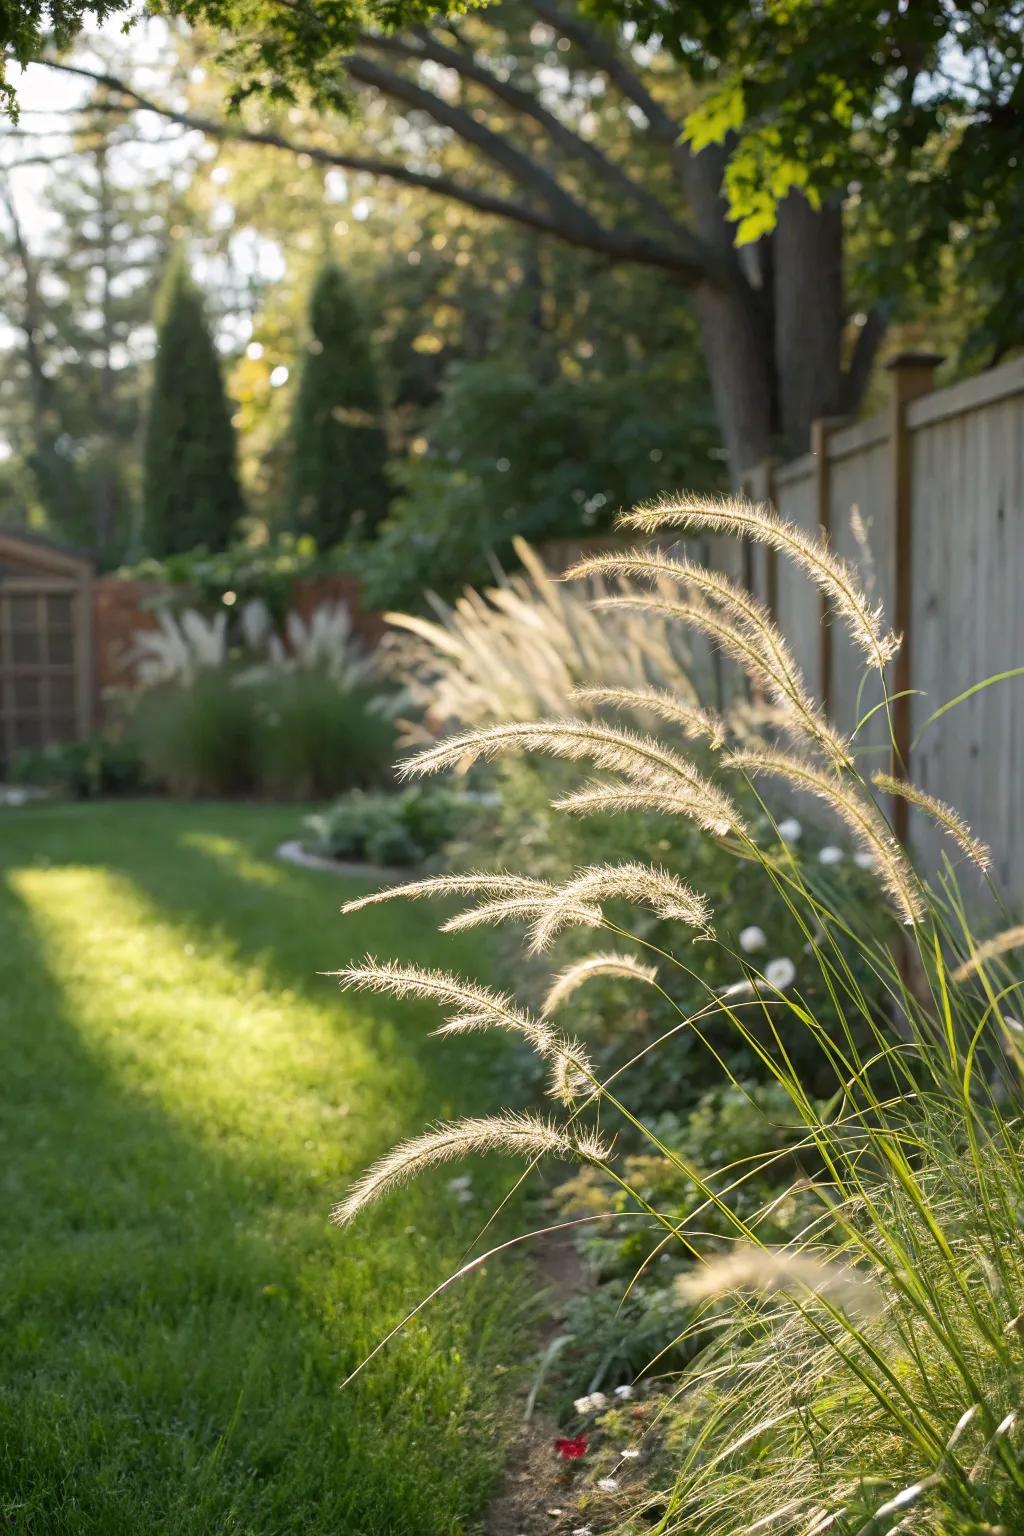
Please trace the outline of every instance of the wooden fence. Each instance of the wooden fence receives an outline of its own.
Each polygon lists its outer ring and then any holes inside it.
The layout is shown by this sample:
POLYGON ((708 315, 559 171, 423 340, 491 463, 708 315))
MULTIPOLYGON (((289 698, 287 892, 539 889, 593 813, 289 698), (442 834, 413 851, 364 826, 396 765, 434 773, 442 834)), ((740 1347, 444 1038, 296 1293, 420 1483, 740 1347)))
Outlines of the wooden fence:
MULTIPOLYGON (((748 494, 774 502, 781 514, 806 529, 824 528, 838 551, 855 563, 905 642, 888 678, 891 694, 905 693, 892 706, 896 738, 914 783, 956 806, 993 849, 997 884, 1015 905, 1024 907, 1024 675, 981 690, 922 731, 938 707, 990 676, 1024 666, 1024 357, 951 388, 933 390, 936 357, 906 354, 890 361, 891 397, 887 412, 851 426, 835 420, 816 423, 810 453, 793 462, 760 464, 747 477, 748 494)), ((818 595, 788 563, 756 550, 746 552, 744 576, 771 607, 809 677, 843 729, 851 730, 882 694, 874 678, 862 689, 864 670, 839 624, 825 624, 818 595)), ((929 823, 899 800, 893 808, 897 824, 930 867, 941 847, 929 823)), ((865 767, 890 768, 889 737, 881 711, 856 736, 865 767)))

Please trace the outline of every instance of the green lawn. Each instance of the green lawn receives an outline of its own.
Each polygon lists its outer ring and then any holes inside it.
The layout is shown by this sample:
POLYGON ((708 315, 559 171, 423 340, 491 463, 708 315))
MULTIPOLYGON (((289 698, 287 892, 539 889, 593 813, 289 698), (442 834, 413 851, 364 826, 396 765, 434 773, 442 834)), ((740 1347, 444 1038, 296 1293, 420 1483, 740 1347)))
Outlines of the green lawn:
POLYGON ((295 826, 295 812, 255 806, 179 806, 157 803, 43 808, 0 813, 0 1006, 4 1067, 0 1100, 0 1525, 15 1532, 176 1533, 329 1533, 333 1536, 434 1536, 473 1531, 501 1462, 500 1369, 518 1355, 523 1291, 507 1268, 493 1266, 430 1311, 343 1393, 338 1383, 406 1309, 456 1265, 511 1175, 509 1165, 474 1168, 477 1204, 459 1204, 442 1173, 382 1206, 346 1233, 328 1225, 329 1206, 353 1174, 395 1139, 436 1116, 473 1111, 496 1100, 507 1059, 494 1039, 429 1040, 432 1010, 341 994, 320 972, 367 950, 472 970, 480 946, 439 939, 435 915, 405 902, 342 919, 337 907, 362 885, 276 864, 271 851, 295 826))

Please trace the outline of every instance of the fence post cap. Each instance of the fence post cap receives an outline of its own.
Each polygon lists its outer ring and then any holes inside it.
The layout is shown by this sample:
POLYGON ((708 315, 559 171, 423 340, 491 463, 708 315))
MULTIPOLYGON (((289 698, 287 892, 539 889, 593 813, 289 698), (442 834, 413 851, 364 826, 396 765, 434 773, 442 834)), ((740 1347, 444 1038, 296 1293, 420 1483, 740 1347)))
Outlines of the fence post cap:
POLYGON ((938 368, 945 360, 945 354, 925 350, 919 351, 907 350, 894 354, 885 360, 884 367, 887 371, 895 371, 906 368, 938 368))

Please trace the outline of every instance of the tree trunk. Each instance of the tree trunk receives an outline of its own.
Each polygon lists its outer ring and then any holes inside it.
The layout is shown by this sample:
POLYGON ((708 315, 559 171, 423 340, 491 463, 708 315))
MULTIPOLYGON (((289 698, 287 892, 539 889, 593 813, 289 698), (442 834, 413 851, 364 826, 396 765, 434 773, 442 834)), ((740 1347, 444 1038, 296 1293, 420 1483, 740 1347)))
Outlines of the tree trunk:
POLYGON ((734 489, 739 487, 745 472, 771 452, 775 394, 772 373, 770 311, 764 295, 751 284, 737 254, 720 189, 727 153, 725 147, 711 146, 694 156, 685 150, 675 155, 676 172, 691 212, 694 230, 705 246, 714 253, 716 264, 726 280, 698 282, 693 292, 711 388, 734 489))
POLYGON ((783 452, 790 457, 808 451, 811 423, 817 418, 839 414, 842 402, 841 340, 843 324, 842 261, 842 218, 840 205, 832 202, 815 211, 801 193, 791 193, 780 206, 773 242, 774 356, 779 406, 779 428, 783 452))

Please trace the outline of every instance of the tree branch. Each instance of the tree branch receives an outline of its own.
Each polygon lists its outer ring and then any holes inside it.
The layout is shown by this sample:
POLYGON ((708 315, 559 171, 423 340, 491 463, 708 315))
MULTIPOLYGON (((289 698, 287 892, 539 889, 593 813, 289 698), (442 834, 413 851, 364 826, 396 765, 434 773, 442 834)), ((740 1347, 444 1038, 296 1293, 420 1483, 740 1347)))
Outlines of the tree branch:
POLYGON ((422 110, 441 125, 450 129, 463 141, 475 147, 527 191, 539 197, 564 224, 579 224, 580 229, 593 234, 599 227, 592 214, 559 184, 555 178, 537 161, 461 107, 428 90, 417 82, 358 54, 352 54, 344 61, 349 75, 360 83, 370 86, 416 110, 422 110))
POLYGON ((424 28, 414 28, 417 44, 394 34, 364 34, 360 41, 366 47, 414 60, 428 60, 455 71, 463 78, 480 85, 515 111, 537 123, 564 154, 583 161, 598 173, 613 190, 631 202, 675 239, 685 241, 692 237, 649 189, 637 182, 597 146, 574 131, 529 92, 502 78, 489 68, 479 63, 466 47, 454 48, 443 43, 424 28))
POLYGON ((842 414, 854 414, 860 405, 869 382, 879 347, 887 331, 890 317, 887 306, 878 303, 869 310, 864 323, 859 329, 849 365, 840 382, 840 410, 842 414))
POLYGON ((652 136, 662 143, 674 145, 680 140, 683 127, 650 92, 639 75, 625 60, 617 49, 594 27, 577 14, 563 10, 556 0, 531 0, 531 7, 543 21, 581 48, 601 72, 607 76, 623 95, 641 110, 647 119, 652 136))
MULTIPOLYGON (((44 67, 100 83, 123 96, 136 109, 223 140, 255 144, 306 157, 315 163, 360 172, 405 184, 451 199, 475 210, 522 226, 604 256, 661 269, 691 284, 705 276, 704 267, 695 263, 691 255, 630 231, 604 228, 594 221, 582 228, 578 220, 566 222, 530 204, 495 195, 449 176, 417 171, 402 164, 295 141, 273 131, 248 128, 241 123, 216 120, 154 101, 113 75, 48 59, 34 61, 44 67)), ((119 110, 113 103, 101 110, 119 110)))

